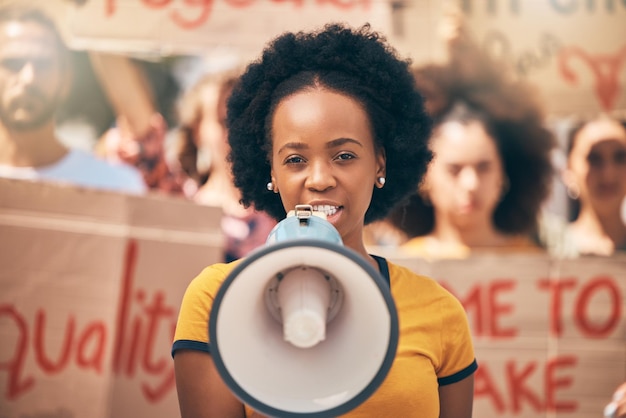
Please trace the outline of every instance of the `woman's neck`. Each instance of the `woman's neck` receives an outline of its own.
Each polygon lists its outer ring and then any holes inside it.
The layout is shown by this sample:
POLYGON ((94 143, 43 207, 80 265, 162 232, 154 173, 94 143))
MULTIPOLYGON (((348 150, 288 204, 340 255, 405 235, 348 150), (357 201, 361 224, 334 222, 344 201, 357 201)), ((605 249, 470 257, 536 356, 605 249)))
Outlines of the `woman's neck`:
POLYGON ((626 241, 626 227, 620 213, 619 209, 612 211, 601 216, 596 212, 583 207, 577 219, 572 224, 572 229, 582 240, 582 238, 597 242, 608 241, 612 243, 613 248, 622 246, 626 241))
POLYGON ((511 237, 498 231, 491 222, 478 222, 466 227, 459 228, 447 222, 437 222, 434 229, 428 236, 433 238, 438 242, 447 246, 452 246, 472 248, 489 248, 505 246, 511 237))

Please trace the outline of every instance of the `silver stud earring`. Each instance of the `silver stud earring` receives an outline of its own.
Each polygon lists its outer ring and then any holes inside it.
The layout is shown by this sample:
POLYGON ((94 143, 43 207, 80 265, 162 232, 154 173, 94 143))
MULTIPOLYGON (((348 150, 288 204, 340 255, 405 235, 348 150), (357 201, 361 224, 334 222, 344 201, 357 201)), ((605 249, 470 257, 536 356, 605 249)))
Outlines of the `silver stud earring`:
POLYGON ((382 188, 385 184, 386 180, 384 176, 383 178, 382 176, 377 179, 378 180, 379 188, 382 188))
POLYGON ((273 181, 272 183, 271 181, 267 183, 266 187, 268 191, 273 191, 274 189, 273 181))

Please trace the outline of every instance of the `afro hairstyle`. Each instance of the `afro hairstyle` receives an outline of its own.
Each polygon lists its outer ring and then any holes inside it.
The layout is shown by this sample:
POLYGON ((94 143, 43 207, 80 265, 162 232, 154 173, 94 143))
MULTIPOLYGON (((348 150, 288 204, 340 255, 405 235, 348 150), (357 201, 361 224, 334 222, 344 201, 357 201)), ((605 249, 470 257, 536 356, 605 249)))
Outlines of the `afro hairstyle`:
POLYGON ((281 100, 300 91, 316 87, 328 89, 353 98, 363 105, 371 120, 376 146, 384 150, 386 158, 386 183, 383 189, 374 188, 372 200, 365 216, 365 224, 384 217, 394 206, 416 189, 432 156, 428 144, 432 122, 425 110, 423 98, 417 89, 410 68, 410 61, 401 59, 384 37, 366 25, 356 29, 339 24, 329 24, 316 31, 282 34, 270 42, 259 59, 249 64, 237 83, 229 100, 227 121, 229 129, 230 157, 235 185, 240 189, 244 206, 264 211, 277 220, 284 219, 286 212, 279 195, 268 191, 266 185, 270 178, 271 132, 271 123, 274 111, 281 100))

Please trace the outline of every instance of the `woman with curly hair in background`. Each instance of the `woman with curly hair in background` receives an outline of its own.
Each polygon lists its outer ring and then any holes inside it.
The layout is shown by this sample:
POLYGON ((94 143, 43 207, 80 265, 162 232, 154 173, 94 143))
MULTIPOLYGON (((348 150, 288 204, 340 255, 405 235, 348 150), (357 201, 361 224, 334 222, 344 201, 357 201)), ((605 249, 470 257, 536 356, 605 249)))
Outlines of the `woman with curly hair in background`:
MULTIPOLYGON (((400 59, 384 38, 366 26, 354 29, 339 25, 330 25, 318 31, 282 34, 265 49, 261 58, 249 65, 234 89, 228 105, 229 139, 235 184, 241 191, 243 203, 265 211, 279 221, 298 204, 311 205, 314 211, 322 212, 339 233, 345 246, 378 271, 388 284, 398 311, 400 331, 399 345, 389 373, 371 397, 333 416, 370 417, 470 418, 472 414, 474 372, 477 368, 467 318, 460 302, 435 281, 368 253, 363 240, 364 224, 383 218, 393 206, 416 188, 431 158, 427 145, 431 122, 424 109, 421 95, 417 92, 407 61, 400 59)), ((183 417, 248 417, 261 415, 232 394, 220 376, 212 357, 207 325, 213 301, 221 284, 239 262, 209 266, 191 282, 183 299, 172 349, 180 408, 183 417)), ((302 375, 303 385, 310 383, 310 376, 302 375)))
POLYGON ((407 234, 409 240, 402 245, 402 250, 409 254, 426 258, 464 258, 477 251, 492 250, 540 251, 540 247, 535 241, 542 204, 549 195, 553 176, 551 153, 555 145, 553 134, 544 125, 544 116, 535 91, 527 85, 514 79, 475 45, 463 28, 459 27, 449 41, 450 62, 444 65, 431 64, 413 69, 419 90, 425 95, 427 107, 435 122, 431 143, 434 158, 418 190, 405 204, 396 209, 390 218, 392 224, 407 234))

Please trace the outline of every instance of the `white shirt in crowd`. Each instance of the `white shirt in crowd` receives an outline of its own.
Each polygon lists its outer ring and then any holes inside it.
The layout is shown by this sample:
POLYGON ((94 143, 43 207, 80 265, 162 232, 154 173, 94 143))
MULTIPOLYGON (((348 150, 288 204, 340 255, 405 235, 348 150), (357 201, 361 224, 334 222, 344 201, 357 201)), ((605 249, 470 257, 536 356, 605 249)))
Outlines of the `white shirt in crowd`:
POLYGON ((42 167, 17 167, 0 164, 0 178, 8 178, 26 180, 53 182, 132 194, 143 194, 147 192, 147 188, 139 171, 128 165, 106 161, 90 153, 77 149, 70 149, 67 155, 55 164, 42 167))

